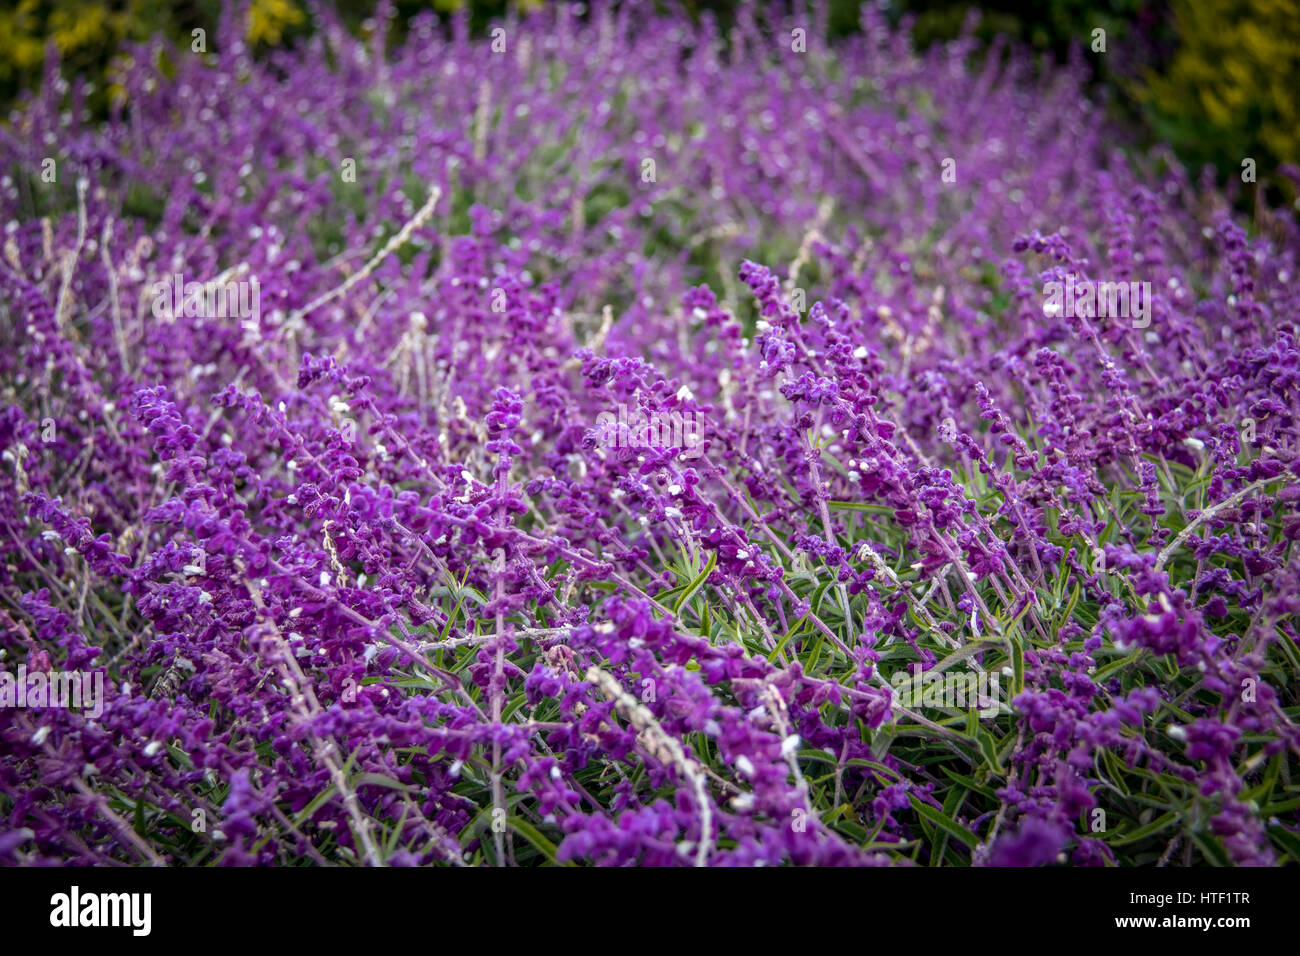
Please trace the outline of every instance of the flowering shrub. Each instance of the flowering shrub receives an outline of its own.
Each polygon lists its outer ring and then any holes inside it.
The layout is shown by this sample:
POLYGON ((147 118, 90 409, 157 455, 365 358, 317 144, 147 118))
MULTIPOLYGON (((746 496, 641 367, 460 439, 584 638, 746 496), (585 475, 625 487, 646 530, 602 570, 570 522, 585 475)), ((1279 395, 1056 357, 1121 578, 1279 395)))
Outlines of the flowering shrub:
POLYGON ((4 132, 0 441, 0 617, 6 668, 34 683, 0 709, 0 857, 4 862, 798 864, 1278 863, 1300 858, 1295 619, 1300 593, 1296 224, 1283 218, 1247 234, 1210 182, 1196 182, 1167 154, 1135 155, 1081 92, 1085 62, 1037 78, 1021 53, 972 64, 968 38, 919 56, 869 8, 859 36, 828 47, 823 16, 760 25, 746 7, 726 43, 710 24, 602 6, 538 12, 480 38, 421 18, 401 46, 352 39, 324 12, 303 50, 251 59, 232 14, 206 55, 137 48, 112 121, 86 125, 79 88, 53 74, 4 132), (1146 284, 1144 322, 1121 309, 1044 308, 1046 283, 1146 284), (103 674, 102 711, 30 704, 46 672, 103 674), (691 421, 691 447, 649 424, 691 421))

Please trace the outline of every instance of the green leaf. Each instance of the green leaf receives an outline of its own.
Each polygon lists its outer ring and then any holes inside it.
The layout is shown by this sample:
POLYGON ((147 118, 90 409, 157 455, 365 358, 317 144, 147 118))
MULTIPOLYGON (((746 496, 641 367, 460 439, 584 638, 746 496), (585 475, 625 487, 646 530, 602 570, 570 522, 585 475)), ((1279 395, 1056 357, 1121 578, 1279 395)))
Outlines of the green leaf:
POLYGON ((557 858, 555 845, 544 836, 528 822, 517 816, 507 816, 507 824, 522 836, 549 860, 554 864, 564 866, 573 866, 571 862, 560 863, 557 858))
POLYGON ((1174 822, 1177 817, 1177 811, 1170 811, 1145 825, 1133 830, 1125 832, 1120 836, 1107 839, 1107 844, 1113 847, 1120 846, 1140 841, 1160 832, 1174 822))
POLYGON ((998 800, 995 790, 976 782, 973 778, 956 772, 947 767, 940 767, 946 776, 965 787, 969 790, 994 801, 998 800))
POLYGON ((925 803, 914 795, 909 794, 909 798, 918 815, 949 834, 964 844, 969 848, 974 849, 979 843, 979 838, 973 833, 944 814, 925 803))
POLYGON ((1011 696, 1013 700, 1024 691, 1025 671, 1024 648, 1024 637, 1018 633, 1011 635, 1013 676, 1013 686, 1011 696))
POLYGON ((690 584, 674 606, 674 612, 680 614, 681 608, 689 602, 705 583, 717 563, 717 552, 711 552, 704 569, 690 584))
POLYGON ((410 793, 418 789, 381 774, 369 772, 358 775, 353 781, 354 788, 359 788, 366 785, 374 785, 410 793))
POLYGON ((1208 864, 1212 866, 1227 867, 1230 863, 1229 858, 1218 841, 1206 833, 1195 831, 1190 834, 1193 841, 1205 856, 1208 864))
POLYGON ((298 813, 294 821, 295 829, 308 819, 337 793, 337 788, 331 784, 298 813))
POLYGON ((1292 862, 1300 862, 1300 837, 1281 826, 1269 826, 1267 831, 1272 839, 1285 850, 1292 862))
POLYGON ((990 732, 981 726, 977 731, 975 740, 981 754, 990 770, 999 775, 1004 773, 995 740, 990 732))
POLYGON ((826 504, 830 510, 846 510, 857 511, 880 515, 891 515, 895 509, 888 506, 877 505, 861 502, 828 500, 826 504))

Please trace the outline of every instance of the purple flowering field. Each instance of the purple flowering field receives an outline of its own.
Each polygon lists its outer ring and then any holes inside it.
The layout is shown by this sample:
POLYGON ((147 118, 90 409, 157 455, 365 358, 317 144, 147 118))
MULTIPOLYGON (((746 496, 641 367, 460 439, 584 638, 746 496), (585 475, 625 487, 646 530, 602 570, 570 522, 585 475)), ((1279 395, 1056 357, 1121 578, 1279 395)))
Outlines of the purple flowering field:
POLYGON ((1300 665, 1296 613, 1300 608, 1300 231, 1287 209, 1239 214, 1234 186, 1185 168, 1168 148, 1140 149, 1091 96, 1088 47, 1048 71, 1014 47, 979 56, 971 35, 921 51, 876 8, 864 6, 859 33, 829 42, 824 9, 786 18, 744 6, 730 30, 644 5, 555 4, 472 33, 465 18, 415 17, 407 35, 354 36, 322 5, 298 45, 254 57, 232 12, 200 52, 159 39, 131 50, 106 120, 90 116, 87 85, 51 66, 0 134, 0 863, 12 865, 628 865, 1271 866, 1300 862, 1300 665))

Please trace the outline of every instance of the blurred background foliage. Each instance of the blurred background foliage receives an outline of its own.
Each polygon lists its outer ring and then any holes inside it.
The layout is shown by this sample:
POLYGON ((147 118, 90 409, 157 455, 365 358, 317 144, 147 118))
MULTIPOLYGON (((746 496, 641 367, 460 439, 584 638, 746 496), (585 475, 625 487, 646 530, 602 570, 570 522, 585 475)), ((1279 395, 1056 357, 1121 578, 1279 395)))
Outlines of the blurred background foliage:
MULTIPOLYGON (((1167 142, 1192 169, 1213 165, 1219 182, 1237 191, 1242 206, 1254 206, 1255 188, 1242 182, 1242 161, 1255 159, 1256 175, 1270 205, 1297 203, 1300 156, 1300 0, 1050 0, 1031 4, 988 0, 980 5, 981 19, 974 33, 987 47, 997 35, 1005 36, 1042 53, 1045 62, 1062 62, 1076 43, 1095 69, 1094 90, 1099 99, 1147 132, 1147 143, 1167 142), (1093 30, 1105 30, 1106 53, 1092 53, 1093 30)), ((912 33, 918 46, 958 36, 971 6, 969 0, 901 0, 890 7, 913 18, 912 33)))
MULTIPOLYGON (((1276 171, 1285 164, 1300 164, 1300 0, 1051 0, 1044 2, 984 0, 974 32, 986 51, 1001 36, 1039 52, 1044 66, 1067 59, 1075 47, 1094 66, 1096 98, 1148 131, 1150 141, 1168 141, 1191 166, 1214 165, 1220 182, 1240 182, 1242 159, 1252 157, 1271 201, 1296 201, 1296 183, 1276 171), (1094 31, 1105 30, 1105 53, 1093 52, 1094 31)), ((123 41, 140 41, 161 32, 188 46, 193 29, 202 28, 213 38, 223 0, 0 0, 0 105, 12 106, 24 92, 39 88, 48 47, 56 48, 66 75, 84 77, 96 85, 89 99, 93 109, 106 109, 112 64, 123 41)), ((305 0, 240 0, 248 41, 258 51, 293 43, 312 28, 305 0)), ((971 0, 887 0, 883 7, 894 21, 908 20, 918 48, 960 35, 970 15, 971 0)), ((468 5, 472 26, 479 31, 510 9, 531 9, 550 0, 394 0, 397 36, 411 16, 431 10, 444 16, 468 5)), ((859 3, 854 0, 830 0, 830 32, 841 37, 859 29, 859 3)), ((374 0, 336 0, 333 5, 351 29, 370 30, 374 0)), ((697 18, 708 11, 725 27, 734 19, 737 0, 681 0, 680 5, 697 18)))
POLYGON ((1141 92, 1158 136, 1177 145, 1188 161, 1220 163, 1225 147, 1238 146, 1237 164, 1245 156, 1255 156, 1260 166, 1300 162, 1300 1, 1287 0, 1177 0, 1173 11, 1179 43, 1160 71, 1152 70, 1141 92))

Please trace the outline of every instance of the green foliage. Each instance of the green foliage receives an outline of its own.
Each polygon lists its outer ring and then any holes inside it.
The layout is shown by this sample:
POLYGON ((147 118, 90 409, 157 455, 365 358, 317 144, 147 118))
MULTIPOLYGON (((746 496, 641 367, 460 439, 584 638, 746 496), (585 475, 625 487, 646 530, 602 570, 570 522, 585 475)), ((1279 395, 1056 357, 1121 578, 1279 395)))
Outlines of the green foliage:
POLYGON ((905 0, 897 5, 899 13, 915 17, 913 34, 918 46, 924 47, 933 42, 950 39, 959 35, 972 8, 978 6, 980 17, 974 35, 987 43, 999 35, 1049 54, 1056 60, 1065 59, 1073 43, 1090 50, 1094 29, 1105 29, 1108 52, 1117 44, 1122 47, 1142 27, 1146 12, 1153 7, 1151 0, 1055 0, 1049 3, 1025 3, 1000 0, 975 4, 969 1, 927 3, 905 0))
MULTIPOLYGON (((1159 136, 1172 142, 1189 161, 1215 164, 1226 177, 1240 175, 1242 159, 1255 158, 1261 183, 1272 178, 1271 173, 1279 162, 1300 162, 1300 1, 1286 0, 1176 0, 1173 17, 1180 43, 1166 69, 1150 74, 1144 93, 1159 136)), ((1295 198, 1294 186, 1288 183, 1287 198, 1295 198)))
MULTIPOLYGON (((47 48, 53 46, 62 61, 64 75, 88 78, 99 90, 91 99, 91 106, 102 113, 107 103, 113 61, 123 44, 163 36, 187 49, 192 41, 192 30, 205 30, 210 49, 223 7, 223 0, 189 0, 183 4, 159 0, 126 0, 108 5, 99 0, 18 0, 8 9, 0 8, 0 104, 11 104, 21 92, 39 89, 47 48)), ((238 8, 244 12, 246 38, 255 49, 262 50, 290 44, 296 36, 309 32, 312 26, 305 0, 242 0, 238 8)), ((480 30, 512 9, 526 11, 543 5, 543 0, 396 0, 394 34, 401 38, 408 20, 419 14, 431 12, 446 15, 468 7, 472 29, 480 30)), ((362 34, 373 26, 374 0, 338 0, 332 5, 349 29, 362 34)))

